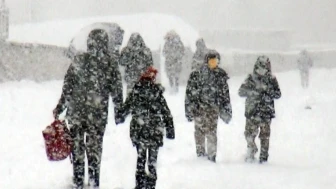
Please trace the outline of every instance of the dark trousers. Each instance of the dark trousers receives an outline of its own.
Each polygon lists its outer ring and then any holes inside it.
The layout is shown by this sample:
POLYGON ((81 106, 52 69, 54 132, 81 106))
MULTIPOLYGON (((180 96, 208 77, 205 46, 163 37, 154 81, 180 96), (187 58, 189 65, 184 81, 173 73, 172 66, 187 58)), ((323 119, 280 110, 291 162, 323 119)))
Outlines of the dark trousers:
POLYGON ((87 156, 88 164, 89 185, 93 185, 95 187, 99 187, 100 169, 102 152, 103 140, 105 126, 100 127, 96 126, 87 127, 86 123, 83 123, 79 125, 73 125, 70 129, 74 142, 73 150, 72 154, 73 158, 73 182, 76 188, 80 189, 84 188, 85 168, 85 151, 87 156))
POLYGON ((268 154, 269 149, 269 145, 271 129, 270 127, 271 123, 271 120, 261 120, 263 121, 251 119, 246 119, 246 123, 245 130, 244 134, 247 142, 247 159, 254 159, 255 154, 259 151, 255 142, 255 138, 259 135, 261 148, 260 157, 259 155, 260 161, 266 161, 268 160, 269 152, 268 154))
POLYGON ((137 150, 138 158, 137 157, 136 176, 135 174, 136 180, 136 188, 134 189, 155 189, 157 177, 156 166, 159 148, 160 147, 146 147, 140 144, 136 146, 137 150), (148 166, 149 174, 147 174, 145 169, 146 161, 147 161, 148 166), (148 155, 147 157, 147 153, 148 151, 148 155))
POLYGON ((194 132, 196 146, 196 150, 197 156, 204 156, 207 154, 209 160, 216 161, 217 147, 217 132, 218 114, 219 114, 217 109, 213 108, 206 108, 200 107, 199 111, 199 115, 195 117, 195 134, 194 132), (207 144, 206 142, 207 139, 207 144), (206 152, 207 149, 207 153, 206 152))

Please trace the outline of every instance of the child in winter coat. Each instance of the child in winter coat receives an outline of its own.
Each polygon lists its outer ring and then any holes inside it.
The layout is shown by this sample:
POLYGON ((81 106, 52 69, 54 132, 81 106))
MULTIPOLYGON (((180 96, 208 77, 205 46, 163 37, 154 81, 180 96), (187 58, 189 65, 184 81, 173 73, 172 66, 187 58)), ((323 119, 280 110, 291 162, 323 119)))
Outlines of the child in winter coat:
POLYGON ((274 99, 279 99, 281 96, 281 92, 276 77, 272 75, 271 70, 271 64, 269 58, 265 56, 260 56, 257 60, 255 64, 253 73, 248 75, 247 79, 245 81, 241 86, 239 90, 239 96, 246 97, 245 110, 246 123, 245 130, 245 136, 247 143, 247 152, 246 161, 253 161, 254 157, 258 150, 257 146, 255 143, 255 139, 259 132, 259 136, 261 144, 261 150, 259 159, 260 163, 267 162, 268 158, 269 144, 270 136, 271 128, 270 130, 271 121, 275 116, 274 99))
POLYGON ((157 72, 153 67, 149 67, 145 73, 141 77, 139 81, 135 85, 126 100, 121 111, 124 118, 129 114, 132 114, 132 119, 130 125, 130 135, 132 143, 136 147, 138 156, 137 160, 136 181, 136 189, 155 189, 156 181, 157 180, 156 165, 159 149, 159 147, 163 146, 163 142, 164 130, 166 130, 166 136, 169 140, 175 138, 173 119, 169 108, 163 95, 163 89, 160 85, 155 83, 157 72), (146 174, 145 169, 146 159, 148 166, 149 174, 146 174), (148 151, 148 157, 146 156, 148 151))

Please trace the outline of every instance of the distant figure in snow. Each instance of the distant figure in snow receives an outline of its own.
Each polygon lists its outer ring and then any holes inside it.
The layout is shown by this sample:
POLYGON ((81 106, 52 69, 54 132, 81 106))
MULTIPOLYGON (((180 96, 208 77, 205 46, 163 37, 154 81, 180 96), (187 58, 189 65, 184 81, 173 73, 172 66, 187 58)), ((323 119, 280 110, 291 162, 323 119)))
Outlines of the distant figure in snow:
POLYGON ((122 108, 123 121, 128 114, 132 114, 132 120, 130 124, 130 134, 131 140, 137 151, 137 161, 135 179, 136 177, 136 185, 135 189, 155 189, 157 177, 156 167, 159 148, 163 146, 163 137, 165 132, 168 139, 174 139, 175 135, 173 119, 169 108, 163 94, 164 90, 162 86, 155 83, 157 73, 156 69, 149 67, 146 72, 144 72, 128 96, 122 108), (149 174, 146 173, 146 160, 148 166, 149 174))
POLYGON ((79 55, 75 56, 74 61, 69 67, 65 76, 62 91, 61 97, 53 113, 56 120, 65 109, 71 135, 74 141, 72 156, 73 156, 73 179, 74 189, 84 189, 85 167, 85 152, 88 160, 88 172, 89 184, 94 188, 99 188, 100 182, 100 169, 103 145, 103 139, 108 117, 109 97, 112 97, 114 104, 115 119, 116 125, 124 121, 120 118, 119 113, 123 100, 122 81, 118 65, 118 59, 114 59, 109 56, 108 49, 108 35, 104 30, 98 29, 94 29, 89 34, 87 40, 87 52, 79 55))
POLYGON ((205 56, 208 50, 205 43, 203 38, 201 38, 196 41, 196 51, 193 56, 192 65, 192 71, 194 71, 200 68, 203 64, 205 56))
POLYGON ((304 51, 301 51, 300 56, 297 62, 298 64, 298 68, 300 72, 301 78, 301 84, 303 88, 308 88, 309 84, 309 72, 313 65, 313 61, 306 50, 302 50, 304 51))
POLYGON ((268 162, 269 150, 269 146, 270 136, 271 128, 270 130, 271 121, 275 116, 274 99, 279 99, 281 96, 281 92, 276 77, 272 75, 271 68, 271 63, 268 57, 264 56, 260 56, 255 63, 253 73, 249 74, 247 78, 241 86, 239 90, 239 96, 246 97, 245 108, 246 125, 244 134, 247 142, 247 155, 245 160, 248 162, 254 161, 254 157, 258 150, 255 139, 259 132, 259 136, 261 144, 261 150, 259 158, 260 163, 268 162))
POLYGON ((174 31, 171 31, 166 34, 165 38, 165 42, 163 50, 163 55, 165 58, 165 68, 169 81, 171 89, 175 92, 178 92, 179 82, 180 76, 182 69, 182 61, 184 56, 185 50, 184 46, 181 40, 179 35, 174 31))
POLYGON ((229 78, 226 72, 222 69, 218 67, 220 60, 220 56, 217 51, 211 50, 206 54, 203 65, 198 69, 194 71, 190 74, 186 89, 185 102, 185 115, 188 121, 195 121, 195 131, 196 153, 198 157, 207 157, 211 162, 216 162, 217 146, 217 127, 218 117, 220 117, 224 122, 228 124, 232 117, 232 109, 230 101, 229 87, 227 81, 229 78), (206 139, 208 143, 204 143, 206 139))
POLYGON ((153 66, 153 59, 151 49, 147 48, 143 39, 139 33, 133 33, 130 38, 128 42, 127 46, 122 49, 120 57, 120 65, 125 67, 125 80, 127 84, 127 93, 129 93, 132 89, 134 85, 139 79, 142 74, 143 73, 149 68, 147 67, 153 66))

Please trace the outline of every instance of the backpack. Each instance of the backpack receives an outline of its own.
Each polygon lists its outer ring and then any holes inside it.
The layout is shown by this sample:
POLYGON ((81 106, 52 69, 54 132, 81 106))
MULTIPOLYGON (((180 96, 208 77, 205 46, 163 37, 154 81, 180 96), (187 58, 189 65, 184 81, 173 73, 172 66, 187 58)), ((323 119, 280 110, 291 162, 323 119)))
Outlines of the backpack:
POLYGON ((70 155, 72 151, 73 141, 69 130, 66 125, 65 121, 55 120, 52 124, 46 127, 42 132, 42 133, 45 143, 46 154, 49 161, 60 161, 66 159, 69 155, 71 160, 71 155, 70 155))

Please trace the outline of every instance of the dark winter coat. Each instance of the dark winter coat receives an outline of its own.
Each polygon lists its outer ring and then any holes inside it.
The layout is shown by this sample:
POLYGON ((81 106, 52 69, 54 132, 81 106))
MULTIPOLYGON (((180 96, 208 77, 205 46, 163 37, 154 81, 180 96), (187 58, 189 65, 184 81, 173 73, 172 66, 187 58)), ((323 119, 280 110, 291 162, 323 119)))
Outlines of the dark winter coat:
POLYGON ((176 73, 180 73, 182 68, 182 61, 185 51, 184 53, 185 49, 184 46, 179 36, 178 35, 174 35, 174 36, 167 37, 166 40, 163 50, 163 56, 165 57, 165 61, 166 71, 168 75, 174 74, 176 73))
POLYGON ((133 33, 131 36, 127 45, 121 52, 120 59, 120 65, 125 67, 125 81, 129 84, 133 84, 139 79, 141 75, 148 67, 153 66, 153 61, 152 54, 149 48, 147 48, 142 37, 137 33, 133 33))
POLYGON ((253 74, 249 74, 247 78, 241 86, 239 90, 239 96, 243 97, 247 97, 245 104, 245 117, 249 119, 254 118, 258 119, 259 118, 263 120, 268 120, 274 118, 275 116, 274 99, 279 99, 281 96, 281 92, 276 77, 271 74, 270 63, 265 67, 269 70, 265 75, 261 75, 256 72, 261 63, 257 61, 255 65, 253 74))
POLYGON ((205 56, 207 54, 208 50, 205 43, 203 39, 198 39, 196 42, 196 51, 193 56, 192 65, 192 69, 193 71, 198 69, 203 65, 205 56))
POLYGON ((117 112, 123 101, 123 97, 122 82, 120 72, 117 63, 118 60, 111 58, 107 53, 107 48, 108 40, 102 29, 95 33, 94 31, 90 33, 88 40, 88 53, 76 56, 74 62, 69 67, 65 76, 62 90, 62 94, 55 112, 57 115, 67 109, 67 118, 73 121, 79 121, 87 119, 91 116, 96 115, 96 119, 103 119, 103 125, 107 124, 108 105, 109 97, 111 94, 115 107, 115 112, 117 112))
POLYGON ((174 129, 173 118, 170 111, 165 99, 163 95, 163 88, 159 84, 155 84, 149 80, 144 79, 136 83, 132 91, 125 101, 122 111, 124 117, 131 113, 132 119, 130 126, 130 135, 133 145, 138 145, 136 144, 142 143, 149 147, 162 146, 163 142, 164 130, 166 130, 166 137, 172 139, 175 137, 175 133, 174 129))
POLYGON ((219 115, 222 120, 227 123, 231 120, 232 114, 232 109, 230 101, 229 88, 227 82, 229 78, 226 72, 222 69, 218 67, 212 70, 205 63, 201 68, 191 73, 188 82, 186 90, 185 103, 185 114, 188 119, 192 119, 198 116, 203 113, 198 111, 201 106, 203 110, 206 107, 218 109, 219 115))

